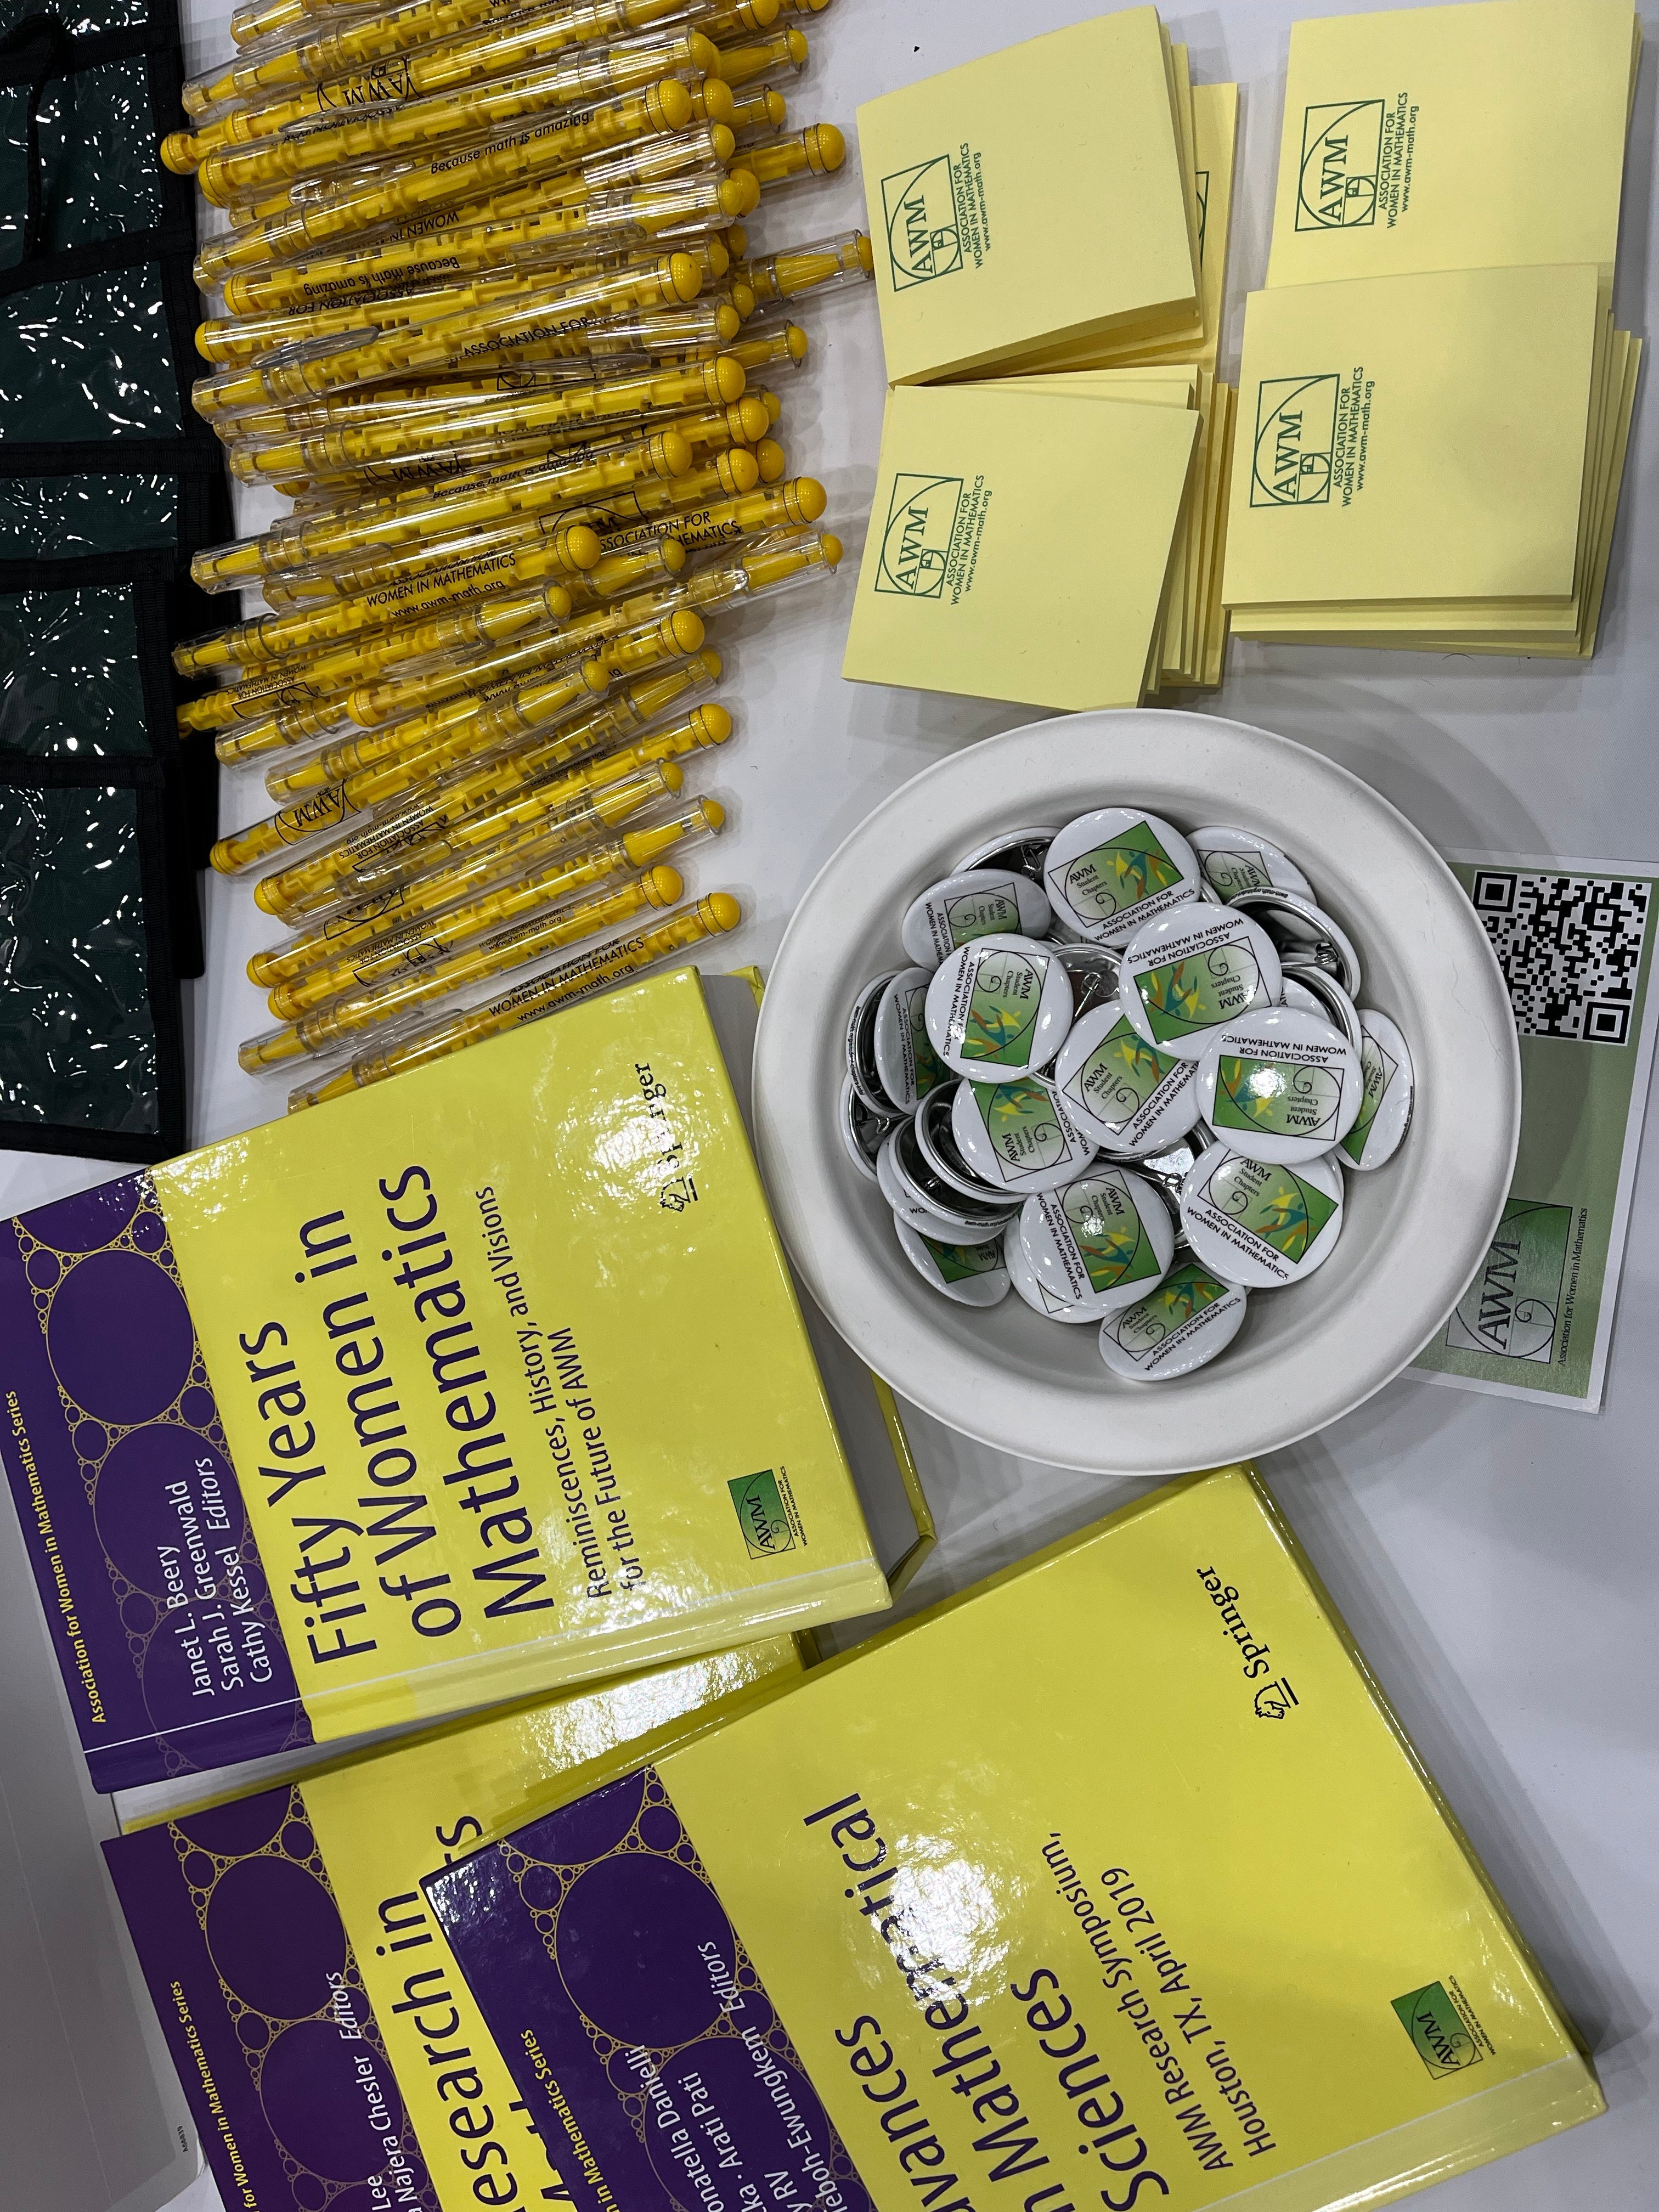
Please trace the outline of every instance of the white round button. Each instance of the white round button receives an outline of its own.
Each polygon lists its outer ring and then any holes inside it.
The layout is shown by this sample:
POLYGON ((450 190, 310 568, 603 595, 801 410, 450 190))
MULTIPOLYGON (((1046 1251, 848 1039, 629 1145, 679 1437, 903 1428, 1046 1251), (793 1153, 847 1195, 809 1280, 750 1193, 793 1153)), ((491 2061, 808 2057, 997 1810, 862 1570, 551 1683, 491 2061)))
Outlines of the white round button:
POLYGON ((1137 932, 1125 952, 1120 983, 1120 1003, 1127 1018, 1146 1042, 1168 1055, 1196 1061, 1214 1030, 1256 1008, 1276 1006, 1281 995, 1282 974, 1278 951, 1264 928, 1235 908, 1195 904, 1160 917, 1137 932))
POLYGON ((985 868, 1005 869, 1024 875, 1041 887, 1047 852, 1058 832, 1054 827, 1026 826, 998 833, 979 843, 957 860, 952 873, 985 868))
POLYGON ((1198 857, 1205 881, 1219 899, 1229 903, 1240 891, 1284 890, 1311 901, 1314 889, 1303 871, 1280 848, 1256 833, 1234 825, 1212 825, 1189 832, 1189 842, 1198 857))
POLYGON ((856 1094, 871 1111, 887 1115, 898 1110, 882 1091, 874 1055, 874 1029, 880 1000, 893 976, 891 971, 872 980, 858 994, 849 1015, 845 1035, 845 1057, 847 1070, 856 1094))
POLYGON ((957 1188, 942 1177, 921 1150, 915 1121, 901 1120, 878 1158, 878 1179, 895 1211, 908 1212, 891 1194, 890 1185, 905 1194, 915 1212, 966 1224, 969 1242, 1000 1229, 1016 1206, 1016 1200, 1000 1200, 988 1192, 976 1195, 957 1188))
POLYGON ((1243 1322, 1248 1294, 1192 1259, 1176 1265, 1157 1289, 1134 1304, 1107 1316, 1101 1324, 1098 1349, 1110 1371, 1128 1380, 1150 1382, 1176 1379, 1209 1364, 1232 1342, 1243 1322))
POLYGON ((1362 1032, 1361 1056, 1364 1096, 1358 1117, 1340 1144, 1337 1157, 1344 1166, 1365 1172, 1380 1167, 1394 1156, 1406 1135, 1414 1106, 1415 1074, 1409 1047, 1397 1025, 1387 1016, 1363 1008, 1358 1017, 1362 1032))
POLYGON ((956 1086, 951 1115, 951 1130, 963 1159, 980 1181, 1021 1197, 1060 1187, 1080 1176, 1095 1158, 1097 1146, 1076 1123, 1050 1084, 1041 1077, 1029 1076, 995 1086, 965 1081, 956 1086))
POLYGON ((1359 1054, 1339 1029, 1321 1014, 1283 1006, 1259 1010, 1212 1033, 1197 1067, 1200 1109, 1220 1141, 1250 1159, 1294 1165, 1317 1159, 1346 1136, 1360 1110, 1364 1090, 1359 1054))
POLYGON ((1073 994, 1066 971, 1052 950, 1024 937, 1000 935, 977 939, 951 954, 934 974, 926 1000, 927 1034, 939 1058, 957 1074, 979 1079, 1006 1080, 1044 1068, 1058 1052, 1073 1022, 1073 994))
POLYGON ((1054 1297, 1038 1279, 1025 1253, 1018 1218, 1008 1224, 1004 1233, 1004 1260, 1013 1287, 1019 1298, 1045 1319, 1069 1325, 1095 1325, 1099 1317, 1092 1307, 1071 1305, 1054 1297))
POLYGON ((1115 999, 1076 1021, 1055 1063, 1051 1078, 1069 1112, 1097 1144, 1121 1156, 1133 1158, 1165 1149, 1192 1128, 1200 1112, 1194 1063, 1156 1050, 1141 1037, 1115 999))
POLYGON ((1102 1316, 1144 1296, 1164 1277, 1173 1255, 1176 1231, 1168 1209, 1152 1185, 1124 1169, 1100 1166, 1061 1190, 1028 1199, 1018 1221, 1022 1243, 1036 1279, 1054 1299, 1102 1316))
POLYGON ((954 950, 974 940, 997 934, 1033 937, 1046 936, 1053 919, 1049 902, 1039 884, 1017 871, 975 869, 953 874, 921 893, 907 910, 901 926, 901 939, 908 958, 931 971, 954 950))
POLYGON ((1285 963, 1283 976, 1283 1004, 1322 1016, 1340 1028, 1357 1051, 1361 1050, 1363 1039, 1359 1017, 1353 1003, 1335 977, 1312 962, 1298 960, 1285 963))
POLYGON ((1182 833, 1158 817, 1132 807, 1105 807, 1076 817, 1058 833, 1048 850, 1043 881, 1056 915, 1085 938, 1112 946, 1122 946, 1139 927, 1159 914, 1200 897, 1202 878, 1197 857, 1182 833))
POLYGON ((1004 1261, 1000 1236, 975 1243, 945 1243, 927 1237, 895 1215, 893 1223, 901 1245, 919 1274, 934 1289, 954 1302, 974 1307, 988 1307, 999 1304, 1008 1293, 1011 1280, 1004 1261))
POLYGON ((875 1114, 859 1096, 849 1075, 843 1078, 839 1097, 837 1124, 846 1152, 858 1170, 868 1180, 877 1181, 877 1157, 894 1125, 892 1116, 875 1114))
POLYGON ((1334 975, 1350 997, 1358 1000, 1362 985, 1362 970, 1356 947, 1339 925, 1310 900, 1291 892, 1275 890, 1239 892, 1233 902, 1239 910, 1250 914, 1267 930, 1284 958, 1310 959, 1334 975))
POLYGON ((895 1160, 896 1130, 890 1127, 877 1154, 875 1175, 882 1195, 895 1215, 921 1233, 943 1242, 977 1243, 991 1233, 998 1224, 929 1207, 915 1198, 899 1175, 895 1160))
POLYGON ((928 1092, 947 1079, 947 1073, 933 1052, 925 1028, 926 993, 932 979, 930 969, 915 967, 902 971, 889 981, 878 1001, 872 1035, 872 1053, 878 1087, 896 1109, 912 1114, 928 1092))
POLYGON ((1184 1180, 1181 1200, 1182 1222, 1194 1256, 1223 1278, 1247 1288, 1273 1289, 1296 1283, 1314 1273, 1336 1248, 1345 1210, 1342 1175, 1328 1155, 1297 1168, 1246 1159, 1219 1141, 1203 1153, 1184 1180))

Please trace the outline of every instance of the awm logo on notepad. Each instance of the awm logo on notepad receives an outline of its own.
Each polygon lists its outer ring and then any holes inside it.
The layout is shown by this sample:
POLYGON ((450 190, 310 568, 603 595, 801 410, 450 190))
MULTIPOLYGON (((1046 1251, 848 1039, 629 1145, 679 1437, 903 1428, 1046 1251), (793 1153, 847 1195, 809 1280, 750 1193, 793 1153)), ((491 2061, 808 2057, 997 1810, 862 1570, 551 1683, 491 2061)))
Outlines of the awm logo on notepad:
POLYGON ((1254 507, 1328 504, 1331 491, 1340 386, 1339 374, 1330 374, 1263 380, 1259 390, 1249 502, 1254 507))
POLYGON ((900 474, 894 485, 874 587, 877 592, 923 599, 939 599, 943 594, 951 542, 963 489, 963 479, 900 474))
POLYGON ((1379 99, 1313 106, 1304 112, 1302 155, 1294 227, 1299 231, 1371 227, 1376 216, 1383 137, 1384 101, 1379 99))
POLYGON ((889 256, 895 289, 902 289, 953 274, 962 268, 963 258, 951 164, 948 156, 939 156, 882 179, 882 190, 889 256))

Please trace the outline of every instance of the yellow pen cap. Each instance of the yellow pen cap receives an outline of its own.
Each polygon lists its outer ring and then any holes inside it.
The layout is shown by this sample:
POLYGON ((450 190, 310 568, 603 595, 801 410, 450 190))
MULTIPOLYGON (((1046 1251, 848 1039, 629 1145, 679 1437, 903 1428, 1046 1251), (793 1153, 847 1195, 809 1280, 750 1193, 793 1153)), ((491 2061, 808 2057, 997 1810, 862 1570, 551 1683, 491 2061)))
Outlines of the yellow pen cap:
POLYGON ((769 306, 781 304, 811 292, 873 278, 873 254, 868 235, 854 230, 811 244, 735 264, 734 276, 750 285, 759 303, 769 306))
POLYGON ((786 453, 781 443, 768 436, 761 440, 755 448, 760 483, 769 484, 781 481, 787 474, 787 464, 786 453))
POLYGON ((787 109, 785 97, 773 87, 762 85, 737 96, 726 88, 732 104, 731 125, 735 131, 747 132, 758 131, 771 133, 781 130, 787 121, 787 109))
POLYGON ((799 368, 806 360, 810 343, 805 331, 792 322, 782 325, 763 325, 749 331, 732 343, 727 351, 747 372, 782 363, 799 368))
POLYGON ((844 136, 833 124, 814 124, 793 133, 746 145, 737 157, 738 169, 752 173, 761 185, 773 185, 806 175, 820 176, 837 172, 844 164, 847 149, 844 136))
POLYGON ((642 869, 686 836, 702 830, 716 835, 725 827, 726 811, 715 799, 706 798, 697 799, 680 815, 661 823, 649 825, 639 830, 624 833, 621 842, 629 860, 642 869))
POLYGON ((777 27, 763 39, 750 44, 727 46, 719 50, 717 72, 733 88, 789 69, 798 73, 805 68, 811 52, 805 34, 793 25, 777 27))
POLYGON ((731 88, 719 75, 705 75, 696 86, 690 88, 692 112, 696 119, 710 123, 719 123, 732 128, 735 122, 736 103, 731 88))

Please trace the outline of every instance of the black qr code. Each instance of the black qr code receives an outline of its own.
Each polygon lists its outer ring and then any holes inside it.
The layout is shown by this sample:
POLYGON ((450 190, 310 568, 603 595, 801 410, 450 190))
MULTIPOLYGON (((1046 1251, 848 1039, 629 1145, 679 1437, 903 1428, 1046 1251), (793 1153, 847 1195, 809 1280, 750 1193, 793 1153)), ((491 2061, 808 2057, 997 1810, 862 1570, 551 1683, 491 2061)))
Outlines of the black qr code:
POLYGON ((1649 881, 1481 868, 1474 872, 1471 896, 1504 970, 1519 1032, 1523 1036, 1548 1036, 1622 1046, 1629 1043, 1653 886, 1649 881))

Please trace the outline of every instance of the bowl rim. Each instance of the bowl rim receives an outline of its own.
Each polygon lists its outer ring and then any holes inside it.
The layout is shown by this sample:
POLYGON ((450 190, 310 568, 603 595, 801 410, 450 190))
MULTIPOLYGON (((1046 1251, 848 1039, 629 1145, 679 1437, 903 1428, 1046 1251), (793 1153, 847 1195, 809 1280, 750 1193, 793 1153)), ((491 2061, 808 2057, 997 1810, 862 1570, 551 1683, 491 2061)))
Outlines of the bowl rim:
MULTIPOLYGON (((798 904, 773 962, 754 1044, 755 1150, 786 1250, 815 1300, 857 1355, 900 1395, 958 1432, 1015 1456, 1075 1471, 1125 1476, 1173 1474, 1282 1448, 1331 1425, 1383 1389, 1443 1328, 1480 1266, 1508 1198, 1521 1133, 1520 1045, 1497 954, 1446 860, 1401 810, 1351 769, 1296 740, 1230 717, 1185 709, 1133 708, 1042 717, 947 754, 878 802, 823 864, 798 904), (1468 1261, 1442 1271, 1440 1294, 1382 1357, 1360 1364, 1350 1383, 1328 1383, 1302 1397, 1268 1391, 1255 1432, 1213 1440, 1203 1453, 1142 1441, 1126 1457, 1121 1421, 1040 1418, 1045 1385, 1030 1385, 1016 1425, 1008 1413, 986 1414, 983 1394, 965 1391, 967 1356, 928 1320, 926 1304, 896 1298, 851 1224, 852 1208, 825 1206, 803 1189, 802 1170, 811 1170, 830 1190, 849 1188, 853 1172, 834 1130, 833 1100, 819 1102, 785 1032, 800 1022, 794 975, 822 969, 824 913, 859 848, 900 814, 927 811, 932 794, 963 779, 980 791, 996 781, 1000 759, 1040 739, 1055 762, 1115 732, 1268 747, 1281 763, 1300 764, 1392 828, 1407 852, 1467 917, 1466 945, 1479 957, 1455 972, 1459 989, 1483 988, 1496 1021, 1482 1024, 1493 1049, 1489 1108, 1477 1154, 1488 1175, 1486 1199, 1456 1245, 1468 1261)), ((1109 1404, 1150 1408, 1153 1420, 1129 1417, 1130 1429, 1168 1428, 1173 1390, 1119 1383, 1109 1404)), ((1015 785, 1009 817, 1032 821, 1052 814, 1054 805, 1027 782, 1015 785)), ((1227 820, 1235 799, 1218 799, 1218 820, 1227 820)))

